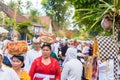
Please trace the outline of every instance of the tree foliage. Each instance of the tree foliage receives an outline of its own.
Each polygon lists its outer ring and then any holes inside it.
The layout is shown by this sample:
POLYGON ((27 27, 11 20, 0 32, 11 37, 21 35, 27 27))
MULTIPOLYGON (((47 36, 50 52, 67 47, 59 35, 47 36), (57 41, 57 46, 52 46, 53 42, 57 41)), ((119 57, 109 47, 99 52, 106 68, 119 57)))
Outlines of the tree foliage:
MULTIPOLYGON (((32 33, 30 33, 30 31, 28 29, 29 26, 32 26, 32 24, 30 22, 23 22, 23 23, 18 24, 15 19, 8 18, 7 16, 5 17, 5 23, 6 23, 8 29, 12 27, 14 29, 17 30, 21 34, 21 36, 23 36, 25 38, 27 35, 30 39, 33 35, 32 33), (24 34, 24 35, 23 35, 24 34)), ((26 5, 23 5, 23 2, 21 0, 18 0, 18 2, 15 2, 11 0, 10 2, 8 3, 8 5, 12 9, 17 12, 16 13, 18 13, 18 14, 23 14, 24 12, 23 12, 23 7, 26 5)), ((37 14, 37 11, 36 12, 31 10, 31 16, 33 16, 33 18, 31 19, 32 21, 37 21, 35 20, 36 18, 35 17, 37 16, 35 16, 35 13, 37 14), (35 16, 35 17, 34 17, 35 16), (35 19, 34 19, 35 18, 35 19), (34 20, 33 20, 34 19, 34 20)), ((30 2, 28 2, 26 4, 28 4, 26 7, 28 10, 32 4, 30 2)))
POLYGON ((110 33, 113 31, 106 31, 102 29, 101 25, 101 21, 106 14, 110 15, 110 17, 111 15, 113 19, 114 17, 114 13, 115 15, 115 22, 118 22, 117 18, 119 14, 120 16, 120 1, 118 0, 67 0, 70 1, 73 6, 74 4, 75 10, 74 18, 76 21, 75 20, 76 24, 81 25, 85 25, 86 27, 86 31, 90 32, 88 33, 94 36, 99 35, 97 34, 110 35, 110 33))
POLYGON ((32 25, 30 22, 26 22, 22 23, 18 25, 17 24, 17 29, 15 29, 21 33, 21 34, 25 33, 30 39, 31 37, 32 39, 33 35, 28 29, 28 28, 33 26, 32 25))
POLYGON ((11 0, 8 4, 9 7, 15 11, 20 14, 23 14, 23 8, 24 6, 22 1, 20 0, 19 0, 16 2, 15 2, 11 0))
POLYGON ((38 22, 39 20, 39 14, 38 16, 39 13, 37 9, 31 9, 30 12, 30 20, 33 22, 38 22))
POLYGON ((67 25, 68 22, 69 12, 67 12, 68 9, 70 5, 67 1, 63 0, 42 0, 42 4, 44 8, 47 15, 50 16, 53 21, 53 22, 56 26, 56 29, 65 29, 68 24, 67 25))

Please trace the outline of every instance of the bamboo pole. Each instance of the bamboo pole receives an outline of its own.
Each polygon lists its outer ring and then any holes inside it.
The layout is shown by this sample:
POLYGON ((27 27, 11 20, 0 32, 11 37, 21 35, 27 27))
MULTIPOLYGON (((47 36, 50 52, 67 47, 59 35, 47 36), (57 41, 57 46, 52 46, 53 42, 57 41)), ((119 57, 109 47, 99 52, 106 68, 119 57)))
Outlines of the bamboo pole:
POLYGON ((14 26, 12 27, 16 28, 16 19, 18 6, 18 0, 17 1, 15 5, 16 7, 15 8, 14 19, 15 23, 14 21, 14 26))
MULTIPOLYGON (((113 35, 113 40, 115 44, 115 46, 117 50, 118 52, 119 50, 119 48, 117 44, 117 40, 115 38, 119 37, 115 35, 115 28, 116 26, 117 28, 115 19, 116 13, 114 11, 113 16, 113 26, 112 24, 113 31, 113 33, 112 37, 113 35)), ((117 9, 118 1, 119 0, 114 0, 114 8, 117 9)))

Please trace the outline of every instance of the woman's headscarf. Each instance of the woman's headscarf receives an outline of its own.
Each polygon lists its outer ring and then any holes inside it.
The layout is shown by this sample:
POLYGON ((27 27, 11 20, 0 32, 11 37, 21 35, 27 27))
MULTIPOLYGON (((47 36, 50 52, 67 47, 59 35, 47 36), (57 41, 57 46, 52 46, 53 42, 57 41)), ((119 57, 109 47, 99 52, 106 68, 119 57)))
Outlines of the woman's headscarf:
POLYGON ((77 59, 77 49, 73 47, 72 47, 68 48, 68 49, 66 53, 66 57, 63 63, 63 67, 64 65, 64 64, 72 59, 77 59))

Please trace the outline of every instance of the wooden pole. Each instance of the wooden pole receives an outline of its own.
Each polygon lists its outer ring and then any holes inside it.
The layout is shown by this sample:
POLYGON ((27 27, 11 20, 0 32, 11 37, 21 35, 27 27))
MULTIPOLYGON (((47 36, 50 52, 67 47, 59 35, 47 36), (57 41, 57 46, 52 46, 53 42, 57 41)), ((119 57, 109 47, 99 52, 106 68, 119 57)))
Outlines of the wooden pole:
POLYGON ((15 23, 14 21, 14 29, 16 26, 16 19, 18 6, 18 0, 17 1, 15 5, 16 7, 15 8, 14 19, 15 23))

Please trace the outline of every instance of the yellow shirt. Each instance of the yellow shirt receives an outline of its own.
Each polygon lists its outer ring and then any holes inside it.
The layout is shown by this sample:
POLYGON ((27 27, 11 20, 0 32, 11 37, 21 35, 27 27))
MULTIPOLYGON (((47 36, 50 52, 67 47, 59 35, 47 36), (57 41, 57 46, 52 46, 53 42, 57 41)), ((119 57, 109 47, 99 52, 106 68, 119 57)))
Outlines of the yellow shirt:
POLYGON ((18 75, 20 78, 20 80, 30 80, 29 74, 27 73, 28 72, 23 70, 22 73, 18 74, 18 75))

